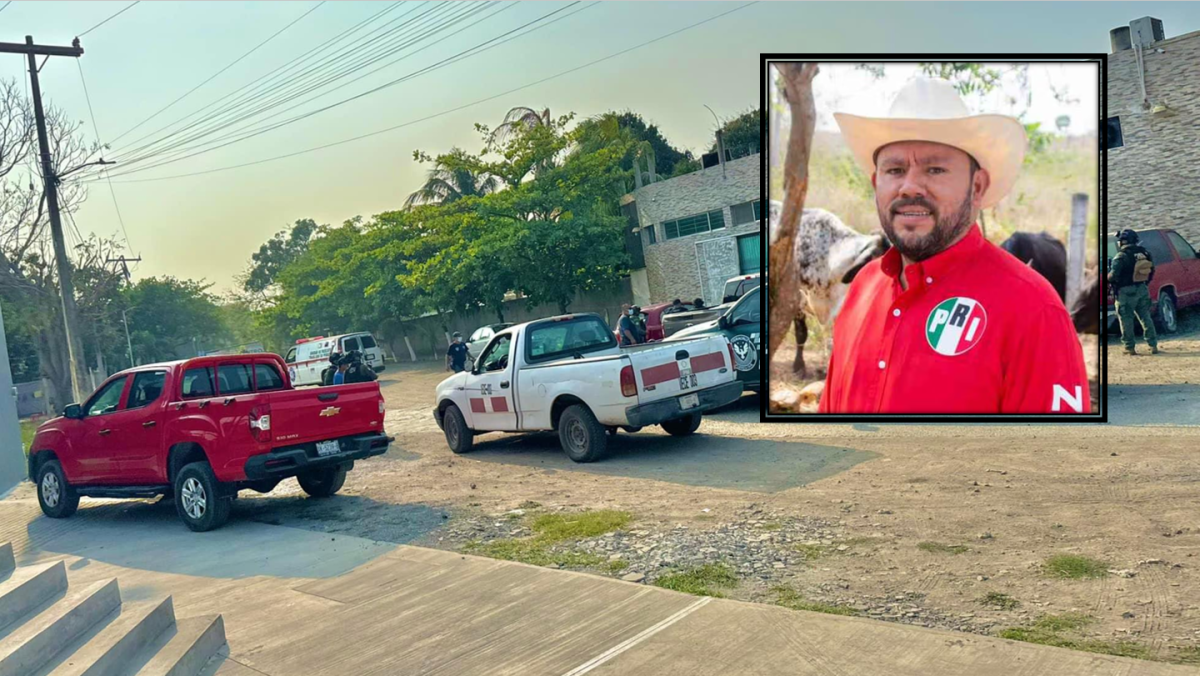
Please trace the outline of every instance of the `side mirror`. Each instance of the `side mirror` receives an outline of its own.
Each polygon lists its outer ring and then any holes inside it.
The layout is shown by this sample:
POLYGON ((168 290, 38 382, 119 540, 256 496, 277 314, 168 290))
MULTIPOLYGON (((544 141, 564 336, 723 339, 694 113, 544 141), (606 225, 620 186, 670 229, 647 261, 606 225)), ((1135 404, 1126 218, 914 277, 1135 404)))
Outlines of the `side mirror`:
POLYGON ((82 407, 77 403, 71 403, 64 408, 63 417, 70 419, 83 419, 82 407))
POLYGON ((726 315, 723 315, 718 318, 718 327, 723 330, 728 329, 730 325, 730 323, 726 315))

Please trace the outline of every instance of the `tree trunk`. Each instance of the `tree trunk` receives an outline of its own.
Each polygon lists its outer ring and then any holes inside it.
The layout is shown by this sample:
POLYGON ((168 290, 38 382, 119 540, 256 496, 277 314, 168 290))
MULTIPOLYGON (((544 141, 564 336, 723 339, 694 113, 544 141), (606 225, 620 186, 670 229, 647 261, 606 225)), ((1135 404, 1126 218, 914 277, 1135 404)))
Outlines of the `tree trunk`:
MULTIPOLYGON (((52 410, 59 414, 68 403, 74 403, 71 376, 65 338, 61 320, 56 318, 45 330, 36 337, 35 348, 38 354, 41 375, 51 384, 52 391, 47 393, 52 410)), ((57 317, 61 317, 61 313, 57 313, 57 317)))
POLYGON ((797 314, 799 295, 795 265, 795 239, 802 213, 808 185, 808 164, 815 123, 815 107, 811 84, 819 69, 816 63, 781 63, 776 65, 782 77, 784 95, 792 110, 792 121, 784 171, 785 198, 776 235, 770 241, 768 266, 769 304, 769 338, 768 361, 775 356, 778 347, 797 314))

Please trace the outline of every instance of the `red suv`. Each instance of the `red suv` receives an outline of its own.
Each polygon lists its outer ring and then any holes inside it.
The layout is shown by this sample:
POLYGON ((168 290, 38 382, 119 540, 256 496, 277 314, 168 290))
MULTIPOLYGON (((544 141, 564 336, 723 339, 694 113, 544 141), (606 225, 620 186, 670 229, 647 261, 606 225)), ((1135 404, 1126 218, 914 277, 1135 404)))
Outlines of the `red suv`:
MULTIPOLYGON (((1135 230, 1139 237, 1139 244, 1149 252, 1155 265, 1155 272, 1149 287, 1151 299, 1154 304, 1153 313, 1158 329, 1164 333, 1174 333, 1178 328, 1177 310, 1200 304, 1200 258, 1192 246, 1178 233, 1171 229, 1135 230)), ((1110 330, 1116 322, 1114 290, 1109 285, 1107 300, 1110 330)), ((1107 269, 1111 267, 1111 262, 1117 251, 1116 236, 1114 232, 1107 237, 1107 269)))

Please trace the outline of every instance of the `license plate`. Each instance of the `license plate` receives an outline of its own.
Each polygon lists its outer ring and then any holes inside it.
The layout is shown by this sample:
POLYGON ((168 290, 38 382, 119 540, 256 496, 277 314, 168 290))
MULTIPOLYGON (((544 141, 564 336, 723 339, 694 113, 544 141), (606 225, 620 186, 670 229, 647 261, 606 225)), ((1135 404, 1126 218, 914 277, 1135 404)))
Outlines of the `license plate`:
POLYGON ((338 441, 334 440, 329 441, 319 441, 316 445, 318 456, 326 456, 335 454, 340 451, 340 447, 338 441))
POLYGON ((685 410, 695 408, 699 404, 698 394, 691 394, 680 397, 680 403, 681 409, 685 410))
POLYGON ((690 389, 697 386, 698 383, 696 375, 692 374, 693 375, 684 375, 679 378, 680 388, 682 390, 690 389))

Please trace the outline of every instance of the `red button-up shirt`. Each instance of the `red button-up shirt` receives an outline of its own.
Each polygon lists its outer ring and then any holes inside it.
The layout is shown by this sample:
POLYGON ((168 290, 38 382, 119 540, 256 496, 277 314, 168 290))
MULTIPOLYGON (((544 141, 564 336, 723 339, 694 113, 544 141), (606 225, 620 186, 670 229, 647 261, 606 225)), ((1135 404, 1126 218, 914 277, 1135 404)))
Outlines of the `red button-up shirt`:
POLYGON ((1090 412, 1089 386, 1081 346, 1066 308, 1051 285, 1040 274, 985 239, 975 225, 965 238, 950 248, 926 260, 903 268, 907 290, 900 288, 901 258, 895 247, 863 268, 853 281, 833 328, 833 345, 826 385, 819 407, 821 413, 1001 414, 1090 412))

